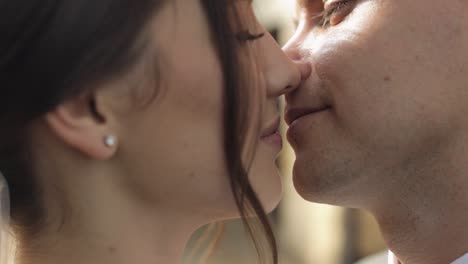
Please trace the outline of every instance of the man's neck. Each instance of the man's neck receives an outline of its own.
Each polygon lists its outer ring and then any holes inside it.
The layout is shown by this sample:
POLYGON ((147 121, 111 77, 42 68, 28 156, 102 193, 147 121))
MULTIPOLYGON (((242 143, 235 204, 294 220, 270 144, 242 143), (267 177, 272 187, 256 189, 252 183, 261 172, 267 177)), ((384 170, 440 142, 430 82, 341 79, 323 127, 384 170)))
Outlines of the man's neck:
MULTIPOLYGON (((379 221, 384 239, 389 247, 400 261, 405 264, 432 264, 451 263, 463 255, 468 252, 468 234, 465 227, 458 226, 458 232, 454 228, 450 228, 441 223, 437 229, 435 226, 430 227, 421 222, 410 224, 410 222, 414 220, 402 221, 401 224, 397 224, 395 219, 387 219, 379 221), (408 226, 403 225, 408 224, 408 226)), ((468 222, 468 218, 463 221, 468 222)))
POLYGON ((396 170, 389 176, 391 180, 379 190, 378 196, 368 200, 373 203, 365 206, 376 218, 385 241, 389 247, 403 264, 446 264, 454 261, 468 252, 468 140, 463 132, 463 136, 454 136, 450 142, 442 142, 438 151, 433 151, 414 159, 403 167, 400 171, 396 170))
POLYGON ((380 207, 372 211, 378 222, 385 241, 401 262, 405 264, 433 264, 450 263, 468 252, 468 197, 466 193, 468 186, 464 188, 460 185, 455 183, 451 184, 446 182, 439 184, 426 182, 419 185, 402 187, 403 191, 392 196, 380 207))

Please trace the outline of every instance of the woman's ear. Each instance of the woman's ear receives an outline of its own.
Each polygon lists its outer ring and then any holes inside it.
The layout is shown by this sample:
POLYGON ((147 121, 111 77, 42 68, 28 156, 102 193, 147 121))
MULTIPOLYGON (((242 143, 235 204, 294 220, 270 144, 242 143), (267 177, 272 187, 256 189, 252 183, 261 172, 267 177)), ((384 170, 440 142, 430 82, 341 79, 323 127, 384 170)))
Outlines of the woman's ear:
POLYGON ((92 158, 102 160, 111 158, 116 152, 118 143, 117 140, 116 128, 115 119, 110 107, 106 107, 104 98, 95 93, 75 97, 59 105, 52 111, 46 114, 45 121, 52 133, 56 135, 62 142, 74 149, 92 158))

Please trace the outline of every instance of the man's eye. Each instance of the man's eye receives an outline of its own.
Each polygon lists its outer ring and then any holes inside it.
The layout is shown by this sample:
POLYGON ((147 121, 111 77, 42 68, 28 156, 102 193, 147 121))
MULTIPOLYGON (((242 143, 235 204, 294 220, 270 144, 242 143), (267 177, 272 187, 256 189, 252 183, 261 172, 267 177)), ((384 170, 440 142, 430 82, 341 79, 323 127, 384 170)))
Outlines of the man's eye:
POLYGON ((314 17, 314 20, 318 21, 317 24, 323 27, 334 26, 340 23, 345 17, 351 13, 356 4, 356 0, 331 0, 330 4, 327 3, 322 13, 314 17))

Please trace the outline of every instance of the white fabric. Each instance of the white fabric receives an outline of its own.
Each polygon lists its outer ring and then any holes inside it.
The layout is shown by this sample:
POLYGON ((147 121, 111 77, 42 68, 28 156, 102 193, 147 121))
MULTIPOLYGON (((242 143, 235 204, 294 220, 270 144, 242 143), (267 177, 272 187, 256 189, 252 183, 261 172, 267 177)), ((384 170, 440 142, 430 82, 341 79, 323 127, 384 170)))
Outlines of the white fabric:
MULTIPOLYGON (((466 254, 460 258, 451 263, 452 264, 468 264, 468 253, 466 254)), ((396 262, 395 255, 393 253, 389 251, 388 258, 388 264, 395 264, 396 262)))
POLYGON ((394 254, 390 251, 389 250, 388 257, 388 264, 396 264, 397 262, 394 254))
POLYGON ((8 228, 9 223, 10 209, 8 186, 4 177, 0 171, 0 264, 13 264, 13 259, 14 242, 9 231, 9 226, 8 228))
POLYGON ((353 264, 387 264, 388 256, 388 252, 386 249, 385 251, 379 252, 379 253, 368 256, 362 259, 353 264))
POLYGON ((468 264, 468 253, 466 254, 452 263, 453 264, 468 264))

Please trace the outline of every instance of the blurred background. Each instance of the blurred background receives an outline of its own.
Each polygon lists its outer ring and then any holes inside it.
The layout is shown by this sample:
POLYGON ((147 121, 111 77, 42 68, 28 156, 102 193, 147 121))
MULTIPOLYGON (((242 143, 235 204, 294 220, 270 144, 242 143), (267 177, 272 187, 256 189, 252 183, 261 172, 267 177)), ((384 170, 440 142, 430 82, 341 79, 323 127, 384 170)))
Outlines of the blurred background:
MULTIPOLYGON (((294 154, 291 148, 286 145, 278 161, 279 166, 283 176, 284 190, 284 197, 281 204, 271 216, 279 246, 280 264, 352 264, 365 257, 372 256, 360 263, 373 264, 386 264, 386 257, 385 246, 379 233, 378 226, 372 217, 366 213, 358 210, 315 204, 304 201, 294 190, 291 176, 294 154)), ((238 263, 253 264, 258 263, 256 259, 256 253, 244 230, 241 221, 232 221, 225 224, 222 230, 215 227, 204 228, 194 235, 192 241, 187 248, 187 256, 184 264, 205 263, 240 264, 238 263), (202 253, 210 250, 210 242, 222 231, 222 235, 211 256, 205 258, 202 253)), ((294 0, 254 0, 253 4, 258 18, 276 39, 281 47, 292 36, 294 29, 293 19, 295 11, 294 0)), ((287 127, 283 124, 283 131, 287 127)))

